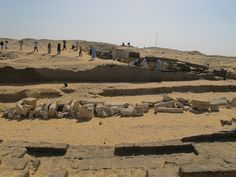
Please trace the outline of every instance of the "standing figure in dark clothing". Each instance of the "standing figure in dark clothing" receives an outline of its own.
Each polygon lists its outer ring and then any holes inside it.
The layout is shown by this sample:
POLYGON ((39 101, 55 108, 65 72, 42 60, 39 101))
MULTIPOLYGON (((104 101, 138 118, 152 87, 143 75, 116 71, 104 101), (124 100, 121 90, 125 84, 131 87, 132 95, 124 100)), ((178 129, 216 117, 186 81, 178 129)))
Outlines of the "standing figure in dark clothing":
POLYGON ((38 42, 36 40, 34 43, 34 52, 38 52, 38 42))
POLYGON ((61 52, 61 43, 58 43, 57 48, 57 54, 59 55, 61 52))
POLYGON ((48 43, 48 54, 51 54, 51 43, 48 43))
POLYGON ((23 40, 19 40, 20 50, 21 52, 23 49, 23 40))
POLYGON ((8 50, 8 41, 6 39, 5 44, 5 50, 8 50))
POLYGON ((66 50, 67 49, 66 45, 67 41, 65 40, 63 40, 63 49, 61 50, 66 50))
POLYGON ((3 50, 4 42, 2 41, 0 41, 1 50, 3 50))
POLYGON ((79 50, 79 57, 82 57, 82 47, 80 45, 79 50))

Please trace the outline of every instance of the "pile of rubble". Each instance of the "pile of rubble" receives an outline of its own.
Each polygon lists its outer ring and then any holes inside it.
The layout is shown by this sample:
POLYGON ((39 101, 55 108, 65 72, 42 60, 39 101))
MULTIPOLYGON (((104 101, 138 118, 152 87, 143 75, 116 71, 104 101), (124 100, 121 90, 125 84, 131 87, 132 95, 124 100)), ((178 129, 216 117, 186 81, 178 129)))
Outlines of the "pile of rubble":
POLYGON ((94 117, 98 117, 105 118, 114 116, 129 117, 133 117, 142 116, 149 111, 150 108, 154 108, 154 113, 182 113, 185 111, 189 111, 196 114, 206 112, 219 112, 219 106, 224 106, 228 108, 236 107, 236 98, 232 99, 232 101, 227 100, 226 98, 222 98, 209 101, 192 100, 181 98, 174 99, 168 96, 169 95, 164 95, 162 100, 154 102, 144 102, 133 105, 128 103, 117 105, 109 105, 102 101, 88 101, 84 100, 76 101, 70 101, 66 103, 58 102, 51 102, 40 104, 39 105, 36 98, 29 98, 23 99, 17 102, 14 108, 5 110, 3 116, 10 119, 37 118, 43 119, 56 118, 72 118, 84 120, 88 121, 94 117))

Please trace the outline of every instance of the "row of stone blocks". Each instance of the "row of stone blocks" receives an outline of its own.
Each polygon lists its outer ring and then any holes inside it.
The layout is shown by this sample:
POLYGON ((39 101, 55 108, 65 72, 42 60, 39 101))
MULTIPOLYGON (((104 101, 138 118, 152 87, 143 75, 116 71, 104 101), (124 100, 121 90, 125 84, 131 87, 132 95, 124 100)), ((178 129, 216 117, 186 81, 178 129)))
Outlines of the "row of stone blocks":
POLYGON ((60 118, 67 117, 86 120, 91 120, 94 116, 104 118, 115 116, 129 117, 142 116, 149 111, 150 107, 154 106, 154 113, 162 112, 167 113, 182 113, 189 110, 194 113, 199 113, 203 111, 219 111, 219 106, 226 105, 236 107, 236 98, 231 101, 231 102, 224 98, 214 100, 210 102, 208 101, 192 100, 190 103, 190 100, 181 98, 174 99, 168 96, 169 95, 164 95, 162 100, 154 102, 144 102, 133 105, 126 103, 119 105, 106 105, 104 101, 87 101, 83 100, 79 101, 71 101, 67 103, 55 102, 50 102, 42 104, 37 105, 37 99, 33 98, 28 98, 21 100, 17 102, 15 108, 9 109, 5 111, 3 116, 10 119, 33 118, 41 118, 45 119, 52 118, 60 118))

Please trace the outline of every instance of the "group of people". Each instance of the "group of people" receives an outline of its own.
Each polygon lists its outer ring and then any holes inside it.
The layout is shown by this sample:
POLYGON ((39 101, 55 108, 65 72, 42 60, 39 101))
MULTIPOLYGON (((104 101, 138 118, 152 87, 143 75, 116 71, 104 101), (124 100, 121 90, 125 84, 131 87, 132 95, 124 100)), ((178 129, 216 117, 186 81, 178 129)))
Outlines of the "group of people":
POLYGON ((8 41, 6 40, 4 41, 0 41, 0 45, 2 47, 0 47, 2 51, 5 47, 5 50, 8 50, 8 41))
MULTIPOLYGON (((146 58, 138 58, 136 59, 129 64, 132 65, 140 67, 147 69, 149 69, 148 60, 147 62, 146 58)), ((160 59, 156 60, 155 67, 155 71, 161 72, 161 66, 162 64, 160 60, 158 60, 160 59)))

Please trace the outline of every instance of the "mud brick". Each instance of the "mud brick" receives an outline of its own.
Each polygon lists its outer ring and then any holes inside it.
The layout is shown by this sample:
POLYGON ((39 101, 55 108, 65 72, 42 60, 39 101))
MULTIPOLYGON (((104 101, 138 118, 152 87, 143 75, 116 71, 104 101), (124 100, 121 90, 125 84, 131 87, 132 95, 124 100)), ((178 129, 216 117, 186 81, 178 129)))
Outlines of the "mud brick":
POLYGON ((82 170, 90 170, 90 168, 91 160, 89 159, 84 159, 80 161, 79 169, 82 170))
POLYGON ((146 168, 162 168, 164 165, 164 160, 159 158, 150 157, 146 157, 145 162, 145 163, 146 168))
POLYGON ((122 168, 145 168, 145 161, 141 160, 143 159, 137 158, 126 158, 122 160, 122 168))
POLYGON ((110 164, 111 163, 112 164, 112 168, 114 169, 118 169, 122 168, 122 158, 114 157, 116 158, 111 158, 110 164))

